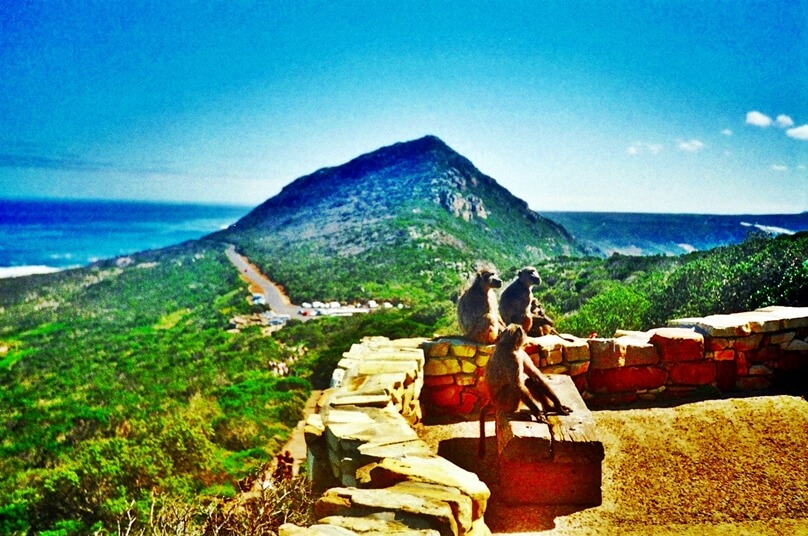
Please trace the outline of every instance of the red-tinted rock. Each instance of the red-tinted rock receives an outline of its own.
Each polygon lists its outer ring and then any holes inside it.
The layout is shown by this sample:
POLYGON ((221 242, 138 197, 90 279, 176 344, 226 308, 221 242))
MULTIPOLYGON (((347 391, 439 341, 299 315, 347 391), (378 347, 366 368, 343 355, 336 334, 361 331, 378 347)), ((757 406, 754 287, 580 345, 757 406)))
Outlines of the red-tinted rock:
POLYGON ((702 335, 691 330, 682 328, 659 328, 650 331, 651 334, 650 341, 656 347, 662 361, 669 362, 691 361, 703 359, 704 355, 704 339, 702 335))
POLYGON ((424 376, 424 387, 428 388, 433 387, 441 386, 450 385, 454 383, 454 377, 451 375, 444 375, 440 376, 424 376))
POLYGON ((609 393, 630 392, 647 389, 654 389, 664 385, 667 378, 667 372, 657 367, 645 366, 638 366, 604 370, 594 369, 589 372, 589 390, 595 393, 609 393))
POLYGON ((760 347, 763 339, 763 334, 754 334, 744 337, 737 338, 733 342, 733 348, 739 351, 748 351, 755 350, 760 347))
POLYGON ((468 388, 463 390, 460 394, 458 409, 458 412, 462 414, 468 414, 479 408, 476 406, 480 398, 473 390, 468 388))
POLYGON ((459 405, 460 401, 460 393, 463 388, 455 384, 443 387, 437 387, 426 393, 429 403, 433 404, 440 407, 455 407, 459 405))
POLYGON ((705 385, 713 383, 716 379, 716 371, 715 362, 711 361, 699 361, 701 362, 677 363, 670 368, 670 381, 672 384, 685 385, 705 385))
POLYGON ((747 353, 748 359, 750 362, 759 363, 778 360, 782 354, 782 349, 778 346, 767 346, 755 351, 751 351, 747 353))
POLYGON ((734 361, 735 357, 735 351, 731 349, 721 350, 714 352, 713 358, 717 361, 734 361))
POLYGON ((737 352, 735 362, 736 368, 736 372, 739 377, 748 375, 748 363, 747 354, 744 352, 737 352))

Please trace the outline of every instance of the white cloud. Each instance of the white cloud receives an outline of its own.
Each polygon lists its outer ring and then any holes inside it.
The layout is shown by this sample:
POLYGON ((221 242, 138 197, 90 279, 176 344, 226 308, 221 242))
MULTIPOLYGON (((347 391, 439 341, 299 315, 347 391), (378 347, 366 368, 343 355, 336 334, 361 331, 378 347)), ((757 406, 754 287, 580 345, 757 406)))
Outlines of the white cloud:
POLYGON ((726 136, 731 136, 733 135, 733 131, 729 129, 725 129, 721 131, 721 135, 722 134, 726 136))
POLYGON ((770 167, 773 171, 782 172, 787 172, 789 168, 786 165, 774 164, 770 167))
POLYGON ((746 114, 746 124, 747 124, 764 128, 770 126, 772 123, 772 119, 768 116, 760 112, 756 111, 751 111, 746 114))
POLYGON ((664 148, 664 145, 660 144, 637 141, 631 144, 627 149, 626 152, 630 155, 634 156, 643 153, 648 153, 656 155, 662 152, 664 148))
POLYGON ((781 114, 777 116, 775 121, 778 127, 785 128, 794 127, 794 122, 791 117, 781 114))
POLYGON ((693 139, 688 141, 684 141, 682 140, 678 141, 677 147, 681 150, 688 152, 695 153, 700 151, 705 147, 704 143, 697 139, 693 139))
POLYGON ((808 140, 808 124, 799 127, 791 128, 786 131, 787 136, 795 139, 804 140, 808 140))

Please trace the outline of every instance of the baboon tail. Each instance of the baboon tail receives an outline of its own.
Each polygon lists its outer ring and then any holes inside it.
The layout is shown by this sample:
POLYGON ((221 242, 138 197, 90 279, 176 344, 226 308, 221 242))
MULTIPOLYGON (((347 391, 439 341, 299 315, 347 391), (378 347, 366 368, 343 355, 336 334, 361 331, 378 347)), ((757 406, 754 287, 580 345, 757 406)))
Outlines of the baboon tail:
POLYGON ((479 436, 479 440, 478 455, 480 458, 484 458, 486 454, 486 448, 485 444, 486 440, 485 429, 485 417, 490 410, 492 405, 490 402, 484 405, 480 411, 479 422, 480 431, 479 436))

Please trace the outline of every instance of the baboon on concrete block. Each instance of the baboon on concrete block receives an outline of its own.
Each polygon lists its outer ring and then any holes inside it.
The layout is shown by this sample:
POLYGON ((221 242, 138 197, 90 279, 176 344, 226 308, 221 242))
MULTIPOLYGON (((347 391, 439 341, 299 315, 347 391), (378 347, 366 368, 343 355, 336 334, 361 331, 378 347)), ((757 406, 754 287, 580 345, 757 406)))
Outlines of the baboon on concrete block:
POLYGON ((519 271, 517 277, 502 293, 500 297, 499 313, 503 321, 507 324, 515 323, 522 326, 529 336, 538 336, 550 333, 553 322, 547 317, 538 301, 533 297, 532 286, 541 284, 541 279, 535 267, 528 266, 519 271))
POLYGON ((485 369, 485 380, 491 400, 480 411, 480 432, 479 453, 480 457, 485 457, 485 417, 492 408, 498 413, 515 414, 522 402, 540 422, 546 422, 544 414, 551 411, 560 414, 568 414, 572 411, 562 404, 550 386, 546 378, 523 349, 527 337, 523 328, 516 324, 511 324, 503 332, 485 369))
POLYGON ((499 317, 496 294, 493 289, 502 287, 502 280, 498 278, 493 270, 484 269, 478 271, 470 285, 459 298, 457 306, 458 322, 464 336, 473 341, 485 344, 492 344, 497 340, 505 325, 499 317))

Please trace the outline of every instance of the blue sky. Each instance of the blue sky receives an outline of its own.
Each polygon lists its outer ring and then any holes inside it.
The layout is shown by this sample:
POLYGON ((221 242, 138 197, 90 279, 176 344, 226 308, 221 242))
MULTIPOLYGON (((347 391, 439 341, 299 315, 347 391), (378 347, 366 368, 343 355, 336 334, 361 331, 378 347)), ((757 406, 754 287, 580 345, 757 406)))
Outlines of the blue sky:
POLYGON ((708 1, 610 2, 203 2, 5 1, 0 8, 0 197, 63 197, 165 200, 258 204, 297 177, 392 143, 435 134, 537 210, 734 213, 801 212, 808 207, 808 0, 785 2, 708 1))

